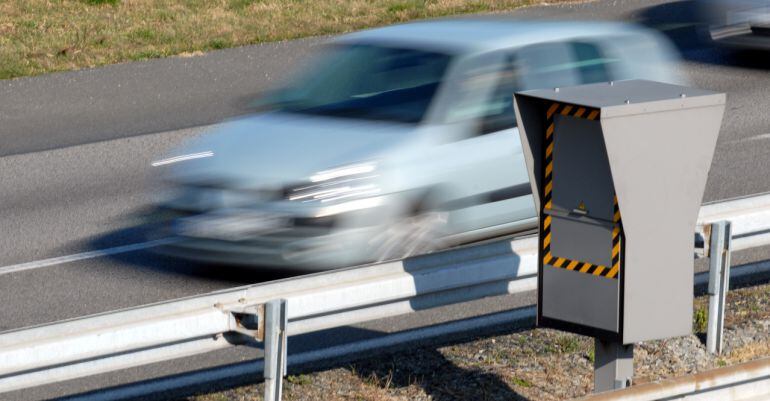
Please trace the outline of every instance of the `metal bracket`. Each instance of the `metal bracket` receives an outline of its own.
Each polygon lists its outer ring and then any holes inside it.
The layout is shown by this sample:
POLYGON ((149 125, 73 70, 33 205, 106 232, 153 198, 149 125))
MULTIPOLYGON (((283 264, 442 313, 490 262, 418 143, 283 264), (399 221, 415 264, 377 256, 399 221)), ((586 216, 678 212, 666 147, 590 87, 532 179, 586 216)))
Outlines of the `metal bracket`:
POLYGON ((286 299, 280 299, 276 300, 272 300, 265 304, 264 359, 264 378, 265 382, 264 395, 264 401, 280 401, 282 396, 282 379, 287 373, 287 327, 288 323, 287 304, 286 299))
POLYGON ((708 289, 709 301, 709 308, 706 344, 708 351, 713 354, 721 354, 723 343, 724 319, 726 296, 729 289, 729 284, 731 261, 731 223, 726 221, 722 221, 710 225, 710 245, 709 250, 710 264, 708 289))
POLYGON ((264 343, 265 329, 265 304, 251 305, 229 310, 230 321, 229 325, 230 331, 239 333, 253 338, 264 343))

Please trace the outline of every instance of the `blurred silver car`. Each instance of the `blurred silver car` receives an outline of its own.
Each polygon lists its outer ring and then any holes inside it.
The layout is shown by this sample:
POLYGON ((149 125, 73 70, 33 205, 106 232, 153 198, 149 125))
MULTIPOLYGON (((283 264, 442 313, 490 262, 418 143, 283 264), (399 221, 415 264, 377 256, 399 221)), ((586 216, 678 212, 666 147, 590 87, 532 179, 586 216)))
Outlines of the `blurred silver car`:
POLYGON ((705 24, 710 39, 719 45, 736 48, 763 49, 770 49, 770 0, 701 0, 697 3, 699 7, 698 11, 705 24))
POLYGON ((180 240, 160 251, 185 258, 230 263, 303 269, 321 269, 401 258, 454 245, 536 228, 536 216, 512 106, 513 91, 635 78, 681 83, 669 65, 677 57, 668 43, 654 32, 626 24, 604 23, 530 22, 490 19, 455 19, 399 25, 353 33, 333 40, 290 87, 279 90, 264 99, 265 111, 226 122, 170 155, 168 177, 177 194, 158 208, 169 220, 161 226, 163 235, 176 235, 180 240))

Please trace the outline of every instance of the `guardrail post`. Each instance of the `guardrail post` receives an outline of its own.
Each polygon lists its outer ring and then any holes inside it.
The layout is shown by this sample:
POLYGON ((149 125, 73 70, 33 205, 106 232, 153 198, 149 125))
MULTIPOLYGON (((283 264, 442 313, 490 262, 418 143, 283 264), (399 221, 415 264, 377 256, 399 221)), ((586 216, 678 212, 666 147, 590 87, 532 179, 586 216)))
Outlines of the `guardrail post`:
POLYGON ((265 324, 264 328, 265 332, 264 351, 264 382, 265 386, 264 401, 280 401, 282 397, 282 380, 286 373, 287 345, 286 331, 287 323, 287 315, 286 300, 280 299, 270 301, 265 304, 265 324))
POLYGON ((633 366, 633 344, 624 345, 618 341, 605 341, 595 337, 594 364, 594 391, 595 393, 625 388, 630 386, 633 378, 634 369, 633 366))
POLYGON ((709 259, 710 264, 708 289, 709 301, 708 327, 706 343, 708 352, 715 354, 721 354, 723 345, 724 317, 726 298, 729 287, 731 248, 731 229, 730 222, 723 221, 711 224, 711 231, 709 259))

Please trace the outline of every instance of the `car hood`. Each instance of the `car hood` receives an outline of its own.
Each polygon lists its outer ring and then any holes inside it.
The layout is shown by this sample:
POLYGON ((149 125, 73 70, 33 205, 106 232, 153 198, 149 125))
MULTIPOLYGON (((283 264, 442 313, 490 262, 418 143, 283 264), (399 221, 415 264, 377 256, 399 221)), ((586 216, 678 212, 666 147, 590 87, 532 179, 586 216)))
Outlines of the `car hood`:
POLYGON ((171 180, 180 183, 215 182, 229 186, 249 188, 262 187, 272 187, 305 181, 316 172, 349 164, 377 159, 384 153, 414 136, 415 126, 407 124, 336 118, 275 112, 239 118, 221 124, 171 154, 171 158, 188 155, 211 155, 206 157, 174 163, 171 170, 171 180))

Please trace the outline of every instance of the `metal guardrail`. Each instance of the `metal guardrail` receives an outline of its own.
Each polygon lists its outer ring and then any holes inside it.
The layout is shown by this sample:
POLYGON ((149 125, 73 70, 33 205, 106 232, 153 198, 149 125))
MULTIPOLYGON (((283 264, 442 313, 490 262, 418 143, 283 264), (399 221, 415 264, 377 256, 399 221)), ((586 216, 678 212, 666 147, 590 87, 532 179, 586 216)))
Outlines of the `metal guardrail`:
POLYGON ((296 335, 415 311, 414 301, 431 297, 439 305, 534 289, 536 268, 536 240, 528 238, 459 249, 423 257, 318 274, 215 292, 203 295, 7 332, 0 335, 0 392, 9 391, 111 371, 214 350, 231 345, 234 333, 264 339, 265 325, 264 305, 275 299, 286 300, 287 335, 296 335))
POLYGON ((709 242, 705 239, 710 238, 710 225, 722 221, 730 221, 732 228, 732 251, 743 250, 770 244, 770 193, 766 193, 703 205, 700 210, 697 225, 696 234, 704 243, 704 253, 708 256, 709 242))
MULTIPOLYGON (((537 237, 527 237, 461 248, 409 259, 346 269, 231 289, 165 302, 0 333, 0 393, 198 354, 230 346, 247 336, 268 342, 265 371, 271 381, 266 388, 266 399, 280 399, 280 380, 273 380, 285 374, 286 337, 412 312, 419 309, 422 303, 440 306, 492 296, 530 291, 536 289, 537 237)), ((702 206, 697 230, 704 244, 709 244, 711 223, 726 220, 732 223, 733 250, 770 244, 770 194, 702 206)))
POLYGON ((750 400, 765 400, 770 398, 770 357, 745 363, 663 381, 643 384, 620 390, 606 392, 578 399, 582 401, 644 401, 667 400, 708 401, 714 400, 727 401, 750 400))

